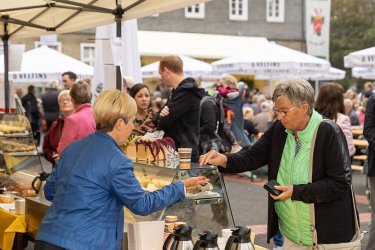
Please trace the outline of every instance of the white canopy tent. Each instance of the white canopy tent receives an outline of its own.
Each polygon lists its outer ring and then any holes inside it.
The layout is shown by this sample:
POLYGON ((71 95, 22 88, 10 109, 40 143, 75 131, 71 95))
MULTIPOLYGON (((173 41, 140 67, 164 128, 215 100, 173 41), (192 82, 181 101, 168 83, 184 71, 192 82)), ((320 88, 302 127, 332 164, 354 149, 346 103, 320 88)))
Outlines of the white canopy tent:
MULTIPOLYGON (((0 8, 0 27, 5 23, 9 23, 8 28, 9 35, 13 38, 33 37, 57 33, 67 33, 94 27, 101 25, 113 23, 115 15, 123 20, 129 20, 166 12, 193 5, 202 2, 207 2, 207 0, 145 0, 141 1, 133 0, 98 0, 94 1, 90 0, 52 0, 48 1, 44 0, 2 0, 0 8)), ((4 29, 0 29, 0 35, 3 35, 4 29)))
POLYGON ((338 69, 333 67, 330 67, 329 71, 324 73, 308 72, 308 71, 303 74, 295 75, 291 73, 289 74, 278 74, 280 75, 269 73, 271 74, 259 74, 255 75, 255 78, 259 80, 270 80, 279 79, 287 77, 297 77, 308 80, 319 81, 328 81, 341 80, 345 78, 346 72, 343 70, 338 69))
MULTIPOLYGON (((0 36, 2 37, 4 46, 4 69, 5 67, 4 81, 5 110, 9 110, 9 92, 8 45, 9 39, 16 38, 33 37, 58 33, 58 34, 72 32, 111 23, 115 20, 117 27, 116 36, 121 38, 121 21, 134 19, 174 10, 207 1, 208 0, 101 0, 53 0, 49 1, 41 0, 2 0, 0 8, 0 36)), ((116 68, 116 88, 121 89, 122 83, 121 70, 118 65, 116 68)))
POLYGON ((23 54, 22 63, 20 72, 10 72, 9 76, 11 81, 14 83, 31 84, 37 85, 42 83, 42 85, 54 80, 58 80, 61 78, 61 74, 66 71, 72 71, 77 74, 78 79, 82 79, 86 77, 92 77, 94 72, 93 67, 57 51, 49 48, 46 45, 38 48, 28 51, 23 54))
MULTIPOLYGON (((183 55, 179 55, 179 56, 183 62, 184 73, 186 77, 203 78, 208 77, 210 76, 212 72, 212 68, 211 64, 183 55)), ((152 63, 141 68, 142 76, 144 78, 160 78, 159 71, 159 65, 160 61, 159 61, 152 63)))
POLYGON ((361 50, 350 53, 344 57, 344 66, 348 68, 359 67, 371 68, 375 68, 375 47, 365 49, 361 50))
POLYGON ((239 74, 260 75, 266 75, 273 74, 278 76, 283 75, 296 75, 294 76, 304 75, 308 72, 322 73, 330 71, 330 63, 327 61, 277 44, 271 42, 266 45, 259 48, 253 49, 236 56, 230 57, 212 63, 214 72, 239 74))
POLYGON ((295 77, 302 78, 302 79, 315 81, 315 92, 316 96, 318 94, 319 86, 319 81, 330 81, 341 80, 345 78, 346 72, 343 70, 338 69, 333 67, 331 67, 328 72, 321 73, 311 72, 305 72, 305 74, 294 75, 292 74, 282 74, 278 75, 270 73, 271 74, 261 74, 255 75, 255 79, 262 80, 275 80, 285 78, 291 78, 295 77))
POLYGON ((144 56, 165 56, 173 54, 176 55, 183 55, 195 58, 215 59, 215 60, 237 55, 251 48, 258 48, 267 44, 268 40, 263 37, 230 36, 224 35, 192 33, 153 31, 144 31, 140 30, 138 33, 140 54, 144 56))
POLYGON ((352 76, 356 78, 371 79, 371 80, 375 79, 375 68, 369 68, 355 67, 353 68, 352 69, 352 76))

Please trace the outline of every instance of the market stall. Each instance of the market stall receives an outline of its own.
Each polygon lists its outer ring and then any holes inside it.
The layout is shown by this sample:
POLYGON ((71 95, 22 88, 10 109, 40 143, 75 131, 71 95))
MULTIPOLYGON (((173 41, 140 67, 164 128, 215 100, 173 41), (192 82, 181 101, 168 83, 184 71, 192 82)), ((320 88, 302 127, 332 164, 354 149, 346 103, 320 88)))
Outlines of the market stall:
MULTIPOLYGON (((18 232, 24 235, 26 239, 35 240, 41 222, 51 203, 44 198, 43 191, 43 181, 47 177, 43 172, 39 156, 36 150, 34 140, 30 133, 30 125, 24 116, 13 114, 0 114, 0 152, 1 156, 0 173, 0 186, 2 194, 0 201, 0 217, 2 222, 0 228, 0 243, 3 249, 12 249, 13 242, 18 232)), ((220 233, 223 229, 234 228, 234 222, 223 178, 215 166, 200 166, 192 164, 190 168, 182 168, 167 159, 158 158, 157 161, 149 161, 147 157, 141 161, 145 154, 137 154, 134 159, 134 173, 144 190, 149 192, 157 190, 175 181, 194 176, 205 176, 211 181, 207 184, 195 186, 186 190, 186 198, 166 208, 147 216, 135 215, 125 208, 125 226, 141 222, 158 221, 163 223, 172 217, 173 221, 167 222, 166 233, 171 233, 179 224, 186 224, 193 228, 192 233, 194 240, 203 232, 207 230, 220 233)), ((131 242, 132 238, 124 237, 131 242)))

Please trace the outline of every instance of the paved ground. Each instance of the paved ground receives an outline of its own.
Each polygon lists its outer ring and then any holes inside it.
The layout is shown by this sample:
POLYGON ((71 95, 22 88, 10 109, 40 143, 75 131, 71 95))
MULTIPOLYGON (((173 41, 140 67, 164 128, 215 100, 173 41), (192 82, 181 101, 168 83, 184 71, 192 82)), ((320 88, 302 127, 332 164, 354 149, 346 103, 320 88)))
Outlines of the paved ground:
MULTIPOLYGON (((267 181, 257 178, 252 183, 248 177, 241 177, 237 175, 225 175, 225 181, 234 218, 236 225, 246 225, 251 227, 253 232, 256 234, 255 241, 256 244, 264 247, 272 249, 272 243, 268 245, 266 241, 267 219, 267 194, 262 186, 267 181)), ((358 208, 360 215, 361 227, 361 231, 369 231, 370 212, 368 202, 368 201, 365 195, 366 186, 366 180, 365 176, 358 172, 353 174, 353 184, 358 208)), ((368 233, 364 238, 362 246, 364 250, 367 244, 368 238, 368 233)))

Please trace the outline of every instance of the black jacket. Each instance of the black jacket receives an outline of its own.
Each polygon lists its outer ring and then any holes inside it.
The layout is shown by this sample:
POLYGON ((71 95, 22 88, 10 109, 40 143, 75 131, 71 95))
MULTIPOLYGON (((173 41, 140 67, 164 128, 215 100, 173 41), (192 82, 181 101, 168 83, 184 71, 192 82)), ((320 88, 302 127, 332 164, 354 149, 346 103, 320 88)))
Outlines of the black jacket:
POLYGON ((206 142, 211 140, 212 139, 216 138, 215 131, 216 133, 219 117, 219 115, 218 108, 212 96, 204 96, 201 102, 200 129, 200 142, 206 142))
MULTIPOLYGON (((349 242, 354 235, 355 231, 354 216, 350 188, 350 179, 348 179, 348 155, 345 138, 341 130, 334 123, 322 122, 319 127, 314 150, 314 154, 312 183, 296 185, 294 185, 293 190, 292 200, 296 200, 315 204, 315 209, 316 225, 318 237, 318 243, 330 243, 349 242), (347 155, 343 157, 343 149, 347 155)), ((256 169, 268 164, 268 176, 269 180, 276 179, 287 135, 283 126, 279 120, 273 124, 255 144, 251 147, 243 150, 236 154, 229 154, 228 159, 227 168, 219 168, 223 172, 237 173, 256 169)), ((278 232, 278 217, 275 211, 275 201, 269 196, 268 203, 268 228, 267 237, 268 241, 278 232)))
POLYGON ((364 125, 364 135, 368 142, 369 142, 368 151, 368 176, 375 176, 375 95, 372 95, 368 100, 366 108, 365 118, 364 125))
POLYGON ((175 142, 177 148, 184 147, 190 147, 193 149, 192 154, 192 162, 198 162, 198 149, 200 125, 200 101, 204 94, 204 90, 199 87, 193 78, 186 78, 180 83, 176 89, 172 90, 171 95, 166 104, 169 109, 169 115, 165 117, 160 117, 160 113, 155 114, 155 118, 157 127, 165 132, 165 137, 171 137, 175 142))
POLYGON ((35 96, 33 94, 29 93, 24 96, 21 99, 23 107, 25 108, 25 113, 31 124, 35 124, 39 126, 40 120, 40 115, 39 113, 37 100, 35 96))
POLYGON ((59 91, 54 89, 49 89, 41 96, 45 119, 47 121, 54 121, 58 119, 59 115, 59 108, 58 99, 59 91))

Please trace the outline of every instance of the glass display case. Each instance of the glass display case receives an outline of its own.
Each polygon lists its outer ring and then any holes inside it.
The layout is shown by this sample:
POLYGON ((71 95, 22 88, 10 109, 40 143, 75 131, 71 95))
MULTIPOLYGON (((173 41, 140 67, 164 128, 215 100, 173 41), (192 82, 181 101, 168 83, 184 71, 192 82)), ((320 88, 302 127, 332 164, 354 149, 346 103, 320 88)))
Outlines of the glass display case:
POLYGON ((125 224, 133 222, 156 220, 164 220, 166 216, 177 216, 177 222, 186 223, 193 228, 193 235, 197 235, 206 230, 212 230, 219 233, 221 229, 234 227, 234 222, 229 202, 226 191, 225 184, 221 175, 215 166, 201 166, 193 163, 190 169, 184 169, 163 167, 155 165, 150 165, 137 162, 134 165, 134 172, 145 191, 153 191, 161 188, 175 181, 182 180, 189 177, 198 176, 205 176, 210 180, 208 184, 195 186, 186 190, 186 199, 176 203, 164 209, 147 216, 141 216, 135 215, 126 209, 125 214, 125 224))
POLYGON ((30 124, 27 118, 23 115, 7 113, 0 113, 0 189, 4 192, 11 192, 16 195, 26 197, 35 196, 36 194, 32 186, 32 182, 42 170, 42 165, 32 133, 30 124))

